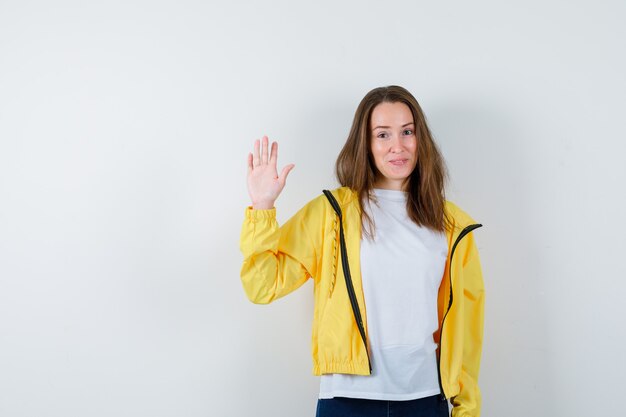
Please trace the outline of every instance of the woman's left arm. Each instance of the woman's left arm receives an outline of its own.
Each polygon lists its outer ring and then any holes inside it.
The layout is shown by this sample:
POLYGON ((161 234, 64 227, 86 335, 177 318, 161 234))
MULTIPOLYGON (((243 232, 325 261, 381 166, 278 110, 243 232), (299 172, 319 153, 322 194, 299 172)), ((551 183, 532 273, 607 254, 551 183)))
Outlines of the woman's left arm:
POLYGON ((467 239, 463 267, 463 310, 465 326, 464 327, 462 369, 460 382, 461 386, 459 394, 451 399, 453 406, 452 417, 479 417, 481 408, 481 394, 478 384, 479 371, 482 347, 484 320, 484 287, 479 255, 472 231, 465 239, 467 239))

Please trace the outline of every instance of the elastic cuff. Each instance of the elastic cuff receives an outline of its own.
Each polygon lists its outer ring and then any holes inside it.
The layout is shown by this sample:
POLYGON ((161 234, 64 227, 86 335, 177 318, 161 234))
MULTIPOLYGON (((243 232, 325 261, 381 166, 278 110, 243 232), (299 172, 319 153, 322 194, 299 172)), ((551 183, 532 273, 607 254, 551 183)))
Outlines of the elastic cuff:
POLYGON ((276 208, 274 207, 270 209, 255 209, 251 206, 248 206, 245 211, 246 218, 252 221, 262 220, 267 219, 272 220, 276 218, 276 208))

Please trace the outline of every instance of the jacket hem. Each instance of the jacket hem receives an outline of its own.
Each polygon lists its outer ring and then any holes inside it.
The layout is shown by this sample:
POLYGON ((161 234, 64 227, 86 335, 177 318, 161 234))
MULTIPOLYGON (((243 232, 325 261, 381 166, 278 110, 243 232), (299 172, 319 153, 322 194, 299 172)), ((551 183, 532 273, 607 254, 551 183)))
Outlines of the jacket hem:
POLYGON ((369 363, 366 361, 362 362, 331 362, 323 364, 314 363, 313 368, 313 374, 317 376, 324 374, 330 374, 334 373, 358 375, 370 375, 369 367, 369 363))

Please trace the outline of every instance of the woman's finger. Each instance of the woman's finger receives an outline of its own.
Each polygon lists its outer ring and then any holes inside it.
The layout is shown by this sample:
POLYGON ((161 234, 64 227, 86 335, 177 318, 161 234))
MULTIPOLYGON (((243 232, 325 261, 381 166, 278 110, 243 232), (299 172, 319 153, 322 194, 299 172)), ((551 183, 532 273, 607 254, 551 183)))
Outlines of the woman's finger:
POLYGON ((289 173, 295 166, 295 164, 290 164, 286 166, 285 166, 282 171, 280 176, 280 180, 283 185, 285 184, 287 177, 289 173))
POLYGON ((268 163, 268 140, 267 136, 263 136, 262 140, 261 149, 261 159, 260 163, 264 165, 268 163))
POLYGON ((270 161, 269 161, 271 165, 276 165, 277 161, 278 144, 277 142, 273 142, 271 148, 270 161))
POLYGON ((248 173, 250 173, 253 169, 253 154, 251 153, 249 153, 247 159, 247 163, 248 173))
POLYGON ((253 167, 254 166, 255 167, 259 165, 260 163, 260 141, 261 140, 257 139, 254 144, 253 167))

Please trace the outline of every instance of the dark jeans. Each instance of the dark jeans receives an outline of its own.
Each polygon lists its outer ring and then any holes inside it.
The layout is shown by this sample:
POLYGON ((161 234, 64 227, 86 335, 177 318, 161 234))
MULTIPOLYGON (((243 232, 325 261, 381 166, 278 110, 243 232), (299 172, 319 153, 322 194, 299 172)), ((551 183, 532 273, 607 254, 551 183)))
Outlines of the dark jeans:
POLYGON ((374 400, 337 397, 330 399, 318 399, 317 410, 316 417, 449 417, 448 404, 446 400, 442 400, 440 395, 432 396, 414 400, 402 401, 374 400))

